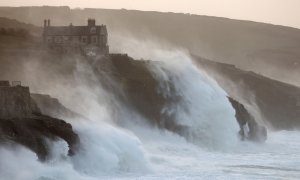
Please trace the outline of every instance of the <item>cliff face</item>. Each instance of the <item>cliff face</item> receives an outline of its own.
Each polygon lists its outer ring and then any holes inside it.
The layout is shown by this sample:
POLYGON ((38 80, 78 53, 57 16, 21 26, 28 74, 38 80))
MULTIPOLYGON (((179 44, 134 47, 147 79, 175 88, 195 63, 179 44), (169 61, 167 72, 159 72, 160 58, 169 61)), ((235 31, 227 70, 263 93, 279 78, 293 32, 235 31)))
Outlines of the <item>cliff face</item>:
POLYGON ((32 115, 31 99, 28 87, 16 86, 14 87, 9 86, 5 87, 0 87, 0 117, 1 119, 6 118, 15 118, 28 117, 32 115))
POLYGON ((262 115, 256 119, 277 130, 283 130, 300 129, 300 108, 299 104, 300 96, 300 88, 296 86, 291 85, 265 77, 255 73, 241 70, 232 65, 214 62, 194 56, 195 62, 199 64, 209 75, 213 77, 228 94, 230 96, 242 104, 250 104, 262 115))
MULTIPOLYGON (((165 128, 169 130, 173 131, 177 133, 181 133, 179 130, 179 125, 175 121, 167 121, 167 119, 172 118, 162 113, 162 109, 168 104, 176 100, 177 99, 173 97, 167 97, 162 94, 158 92, 160 85, 158 81, 154 78, 149 68, 149 62, 145 61, 138 61, 128 56, 124 55, 112 55, 105 61, 99 61, 98 64, 94 65, 96 74, 97 74, 102 84, 110 91, 114 91, 115 87, 110 86, 110 79, 106 79, 103 73, 114 79, 123 89, 125 96, 121 95, 117 97, 129 104, 131 107, 136 109, 140 114, 148 119, 150 124, 161 128, 165 128), (103 65, 103 63, 106 63, 109 62, 109 64, 103 65), (101 68, 104 66, 106 69, 101 68)), ((117 91, 113 94, 119 94, 117 91)))
POLYGON ((154 76, 149 67, 151 64, 146 61, 139 61, 124 55, 111 55, 106 61, 99 61, 95 64, 93 64, 94 69, 101 82, 109 92, 115 92, 112 94, 119 94, 116 87, 111 87, 110 84, 111 78, 121 86, 123 94, 119 95, 119 99, 123 100, 125 104, 131 108, 133 108, 148 120, 148 123, 153 126, 171 131, 180 135, 186 138, 190 138, 189 133, 190 128, 175 120, 175 113, 165 112, 162 110, 170 105, 180 103, 181 97, 175 91, 174 83, 168 82, 169 91, 171 95, 166 95, 159 91, 161 84, 154 76), (106 80, 105 76, 111 77, 106 80))
MULTIPOLYGON (((95 71, 103 85, 106 84, 109 91, 114 91, 115 87, 110 87, 108 81, 112 79, 105 79, 103 73, 111 77, 120 84, 124 91, 126 97, 119 97, 128 103, 147 119, 151 125, 161 128, 166 129, 183 136, 184 137, 188 134, 189 130, 187 127, 174 120, 173 114, 171 113, 165 114, 162 110, 170 104, 175 104, 180 102, 180 96, 177 97, 175 91, 173 94, 174 88, 172 83, 168 84, 170 93, 174 95, 170 96, 166 96, 158 91, 161 84, 153 75, 149 67, 150 63, 146 61, 138 61, 123 55, 113 55, 104 61, 100 61, 92 66, 95 67, 95 71)), ((228 99, 236 113, 235 117, 240 127, 240 131, 239 133, 242 140, 247 140, 263 142, 267 139, 267 130, 263 125, 259 124, 255 118, 245 106, 240 102, 229 96, 228 99)), ((118 94, 116 91, 114 94, 118 94)))

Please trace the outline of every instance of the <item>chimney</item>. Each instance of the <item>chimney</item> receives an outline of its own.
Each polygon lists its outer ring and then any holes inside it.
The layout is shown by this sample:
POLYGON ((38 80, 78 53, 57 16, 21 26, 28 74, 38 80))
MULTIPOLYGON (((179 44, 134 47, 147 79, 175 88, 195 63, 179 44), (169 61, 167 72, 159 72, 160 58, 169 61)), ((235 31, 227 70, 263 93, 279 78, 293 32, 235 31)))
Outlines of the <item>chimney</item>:
POLYGON ((44 29, 47 25, 47 20, 45 18, 44 23, 44 29))
POLYGON ((88 19, 88 26, 95 26, 96 25, 95 20, 96 19, 88 19))
POLYGON ((48 24, 48 27, 50 27, 50 19, 47 20, 48 24))

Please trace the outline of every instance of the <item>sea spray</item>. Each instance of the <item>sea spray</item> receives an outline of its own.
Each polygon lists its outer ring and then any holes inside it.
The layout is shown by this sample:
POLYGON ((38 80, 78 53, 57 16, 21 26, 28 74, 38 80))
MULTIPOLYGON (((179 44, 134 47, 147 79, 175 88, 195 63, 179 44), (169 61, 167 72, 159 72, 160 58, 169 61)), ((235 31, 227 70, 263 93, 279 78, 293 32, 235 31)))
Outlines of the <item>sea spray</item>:
MULTIPOLYGON (((198 160, 193 160, 194 157, 202 157, 202 148, 224 149, 235 145, 237 138, 237 123, 234 117, 234 112, 226 98, 226 94, 218 87, 216 83, 195 67, 188 57, 182 51, 174 50, 164 50, 154 46, 152 48, 142 49, 137 49, 141 54, 145 53, 145 59, 154 60, 149 67, 153 75, 161 85, 157 91, 167 96, 177 96, 182 97, 178 104, 171 104, 164 107, 161 113, 173 113, 175 118, 170 120, 188 127, 186 136, 182 137, 169 131, 135 123, 140 118, 137 112, 118 101, 112 93, 105 90, 87 65, 79 63, 73 75, 75 79, 68 84, 60 83, 47 91, 51 94, 60 94, 60 98, 68 107, 81 113, 90 120, 82 119, 68 120, 80 137, 81 147, 74 157, 65 156, 66 144, 62 143, 58 146, 54 145, 51 147, 53 151, 52 156, 54 160, 44 163, 38 162, 34 154, 27 150, 19 149, 8 153, 10 161, 17 162, 13 154, 18 153, 20 158, 24 158, 20 164, 14 163, 7 176, 10 177, 18 169, 28 173, 32 168, 37 171, 27 175, 28 179, 98 179, 102 177, 113 177, 128 174, 143 175, 164 172, 179 172, 184 167, 196 166, 198 160), (125 126, 115 125, 116 117, 121 121, 128 122, 125 126), (170 92, 169 84, 176 88, 170 92), (135 125, 130 127, 130 121, 135 125), (183 161, 178 164, 178 160, 183 161)), ((133 51, 128 51, 130 55, 133 51)), ((4 166, 4 161, 0 160, 4 166)))
POLYGON ((150 40, 141 41, 136 39, 122 36, 115 36, 110 39, 112 44, 120 42, 114 46, 117 49, 115 51, 125 52, 137 59, 151 59, 149 68, 155 78, 160 83, 160 87, 156 90, 163 96, 178 97, 180 101, 171 102, 162 109, 161 113, 173 118, 167 120, 173 121, 179 125, 189 128, 184 132, 184 136, 191 141, 200 145, 205 148, 222 149, 229 149, 235 146, 238 140, 237 135, 239 129, 238 124, 234 116, 235 112, 228 100, 227 95, 221 87, 212 79, 194 64, 188 54, 184 49, 176 48, 167 45, 162 42, 158 43, 150 40))
POLYGON ((80 123, 75 126, 81 138, 82 147, 76 155, 72 159, 74 166, 79 172, 86 173, 93 176, 97 177, 100 175, 120 173, 120 172, 127 173, 133 172, 137 173, 141 173, 149 171, 147 161, 144 155, 144 150, 140 141, 134 134, 124 129, 117 127, 104 123, 94 123, 90 124, 84 123, 80 123))
POLYGON ((193 65, 188 56, 181 52, 159 52, 159 56, 161 59, 160 63, 153 63, 151 67, 153 74, 160 83, 161 85, 158 91, 168 96, 175 96, 180 97, 180 101, 175 104, 171 103, 166 106, 162 109, 162 113, 168 114, 174 117, 173 121, 182 126, 187 128, 184 134, 189 141, 199 144, 207 148, 220 149, 234 147, 237 142, 238 123, 234 117, 234 111, 227 100, 226 93, 211 79, 193 65), (174 86, 175 91, 170 91, 170 84, 174 86))

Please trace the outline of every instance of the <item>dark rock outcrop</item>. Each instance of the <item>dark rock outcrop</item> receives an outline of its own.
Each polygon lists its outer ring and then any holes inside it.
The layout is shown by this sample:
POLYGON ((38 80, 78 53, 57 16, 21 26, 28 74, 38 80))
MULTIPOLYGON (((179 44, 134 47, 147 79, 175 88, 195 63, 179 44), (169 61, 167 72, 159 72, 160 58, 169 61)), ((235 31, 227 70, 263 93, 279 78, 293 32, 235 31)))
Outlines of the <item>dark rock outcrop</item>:
POLYGON ((169 130, 180 135, 185 136, 188 130, 188 128, 175 121, 174 114, 170 113, 164 113, 163 108, 171 104, 175 104, 179 102, 181 98, 177 94, 171 82, 168 83, 169 90, 171 95, 167 95, 161 92, 160 89, 161 82, 155 78, 149 67, 151 65, 149 61, 143 60, 136 60, 124 54, 112 54, 106 60, 94 61, 96 63, 92 65, 97 76, 100 80, 102 85, 115 95, 128 106, 134 109, 147 119, 149 124, 156 127, 169 130), (125 94, 118 92, 117 88, 112 85, 111 80, 113 79, 120 86, 125 94))
MULTIPOLYGON (((79 142, 79 139, 77 135, 73 130, 71 124, 67 123, 63 120, 43 115, 37 103, 31 98, 29 88, 18 85, 19 86, 12 86, 8 85, 0 87, 0 143, 15 143, 20 144, 30 149, 37 154, 38 158, 43 161, 47 159, 50 151, 46 139, 53 140, 63 139, 69 144, 69 155, 73 155, 79 142)), ((48 104, 52 104, 51 100, 48 104)))
POLYGON ((261 125, 260 125, 256 122, 254 118, 248 111, 243 104, 242 104, 230 97, 228 97, 229 100, 236 112, 235 116, 239 124, 240 128, 239 134, 242 140, 262 141, 265 141, 267 138, 267 129, 261 125))
POLYGON ((38 158, 43 161, 46 160, 49 154, 49 148, 46 139, 54 140, 63 139, 68 143, 69 147, 69 155, 73 155, 76 150, 79 139, 77 135, 73 130, 71 125, 62 120, 53 118, 46 116, 35 116, 28 118, 0 119, 0 139, 2 143, 10 143, 12 142, 20 144, 30 149, 37 154, 38 158))
MULTIPOLYGON (((188 127, 183 126, 174 121, 174 114, 170 113, 164 113, 161 109, 173 103, 175 104, 180 102, 180 97, 177 97, 175 91, 173 94, 174 88, 170 81, 168 85, 171 96, 166 95, 159 91, 160 84, 159 80, 155 78, 149 68, 149 62, 145 61, 137 61, 125 55, 112 55, 109 60, 103 61, 93 67, 105 67, 108 69, 95 69, 95 72, 101 74, 104 70, 105 74, 110 73, 109 77, 113 77, 115 81, 120 84, 126 94, 127 98, 123 99, 149 120, 149 123, 157 127, 167 129, 180 135, 185 136, 188 131, 188 127), (102 62, 109 62, 109 65, 103 66, 102 62)), ((255 120, 254 116, 251 115, 244 105, 230 97, 228 98, 236 112, 236 118, 240 126, 240 135, 243 140, 261 141, 265 141, 267 137, 267 132, 266 128, 258 124, 255 120)), ((107 84, 106 88, 113 92, 114 88, 109 86, 112 83, 107 83, 108 79, 103 78, 103 74, 98 76, 101 77, 102 84, 107 84)))

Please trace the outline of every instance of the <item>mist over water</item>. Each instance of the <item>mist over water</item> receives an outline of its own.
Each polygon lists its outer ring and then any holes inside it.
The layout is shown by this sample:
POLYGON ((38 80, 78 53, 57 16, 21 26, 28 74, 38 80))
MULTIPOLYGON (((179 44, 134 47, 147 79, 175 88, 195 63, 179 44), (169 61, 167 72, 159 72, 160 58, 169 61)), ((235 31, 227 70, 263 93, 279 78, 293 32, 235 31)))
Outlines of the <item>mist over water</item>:
MULTIPOLYGON (((220 179, 271 179, 277 176, 295 178, 300 177, 300 170, 295 168, 300 163, 299 146, 297 140, 300 136, 298 132, 279 132, 265 144, 255 144, 239 141, 237 134, 239 129, 235 117, 235 113, 228 100, 225 93, 216 82, 195 66, 186 53, 182 50, 166 48, 153 43, 139 42, 132 39, 122 39, 122 43, 117 46, 119 52, 125 52, 137 59, 149 59, 153 61, 148 67, 161 86, 156 90, 166 96, 173 96, 180 97, 180 102, 167 104, 161 111, 164 113, 173 115, 171 120, 187 128, 187 131, 180 135, 169 131, 149 126, 144 119, 125 102, 121 102, 113 93, 105 90, 92 72, 91 68, 87 64, 77 61, 76 71, 73 75, 75 80, 67 84, 58 84, 51 90, 53 95, 64 92, 59 98, 67 107, 80 113, 89 119, 65 119, 72 124, 81 141, 81 146, 76 155, 71 157, 67 156, 68 145, 61 140, 51 144, 51 159, 45 163, 38 162, 36 154, 22 147, 0 147, 0 179, 33 180, 76 179, 80 180, 111 179, 207 179, 215 178, 220 179), (289 144, 285 144, 287 137, 291 137, 289 144), (171 84, 175 88, 171 91, 171 84), (291 160, 290 153, 294 154, 291 160), (115 122, 124 122, 119 124, 115 122)), ((115 42, 121 39, 117 36, 115 42)), ((123 88, 119 88, 120 94, 123 88)))
MULTIPOLYGON (((234 116, 235 112, 228 102, 226 97, 226 93, 212 80, 194 66, 188 57, 179 51, 177 54, 161 57, 168 57, 161 64, 155 64, 152 68, 153 73, 161 84, 159 91, 166 96, 180 96, 180 101, 175 104, 169 104, 161 111, 166 114, 174 114, 174 121, 180 125, 188 128, 188 132, 186 132, 187 139, 194 143, 201 145, 205 148, 224 148, 235 145, 237 140, 236 132, 238 132, 238 126, 234 116), (175 92, 171 93, 168 84, 175 84, 175 92)), ((167 53, 172 54, 172 51, 167 53)))

